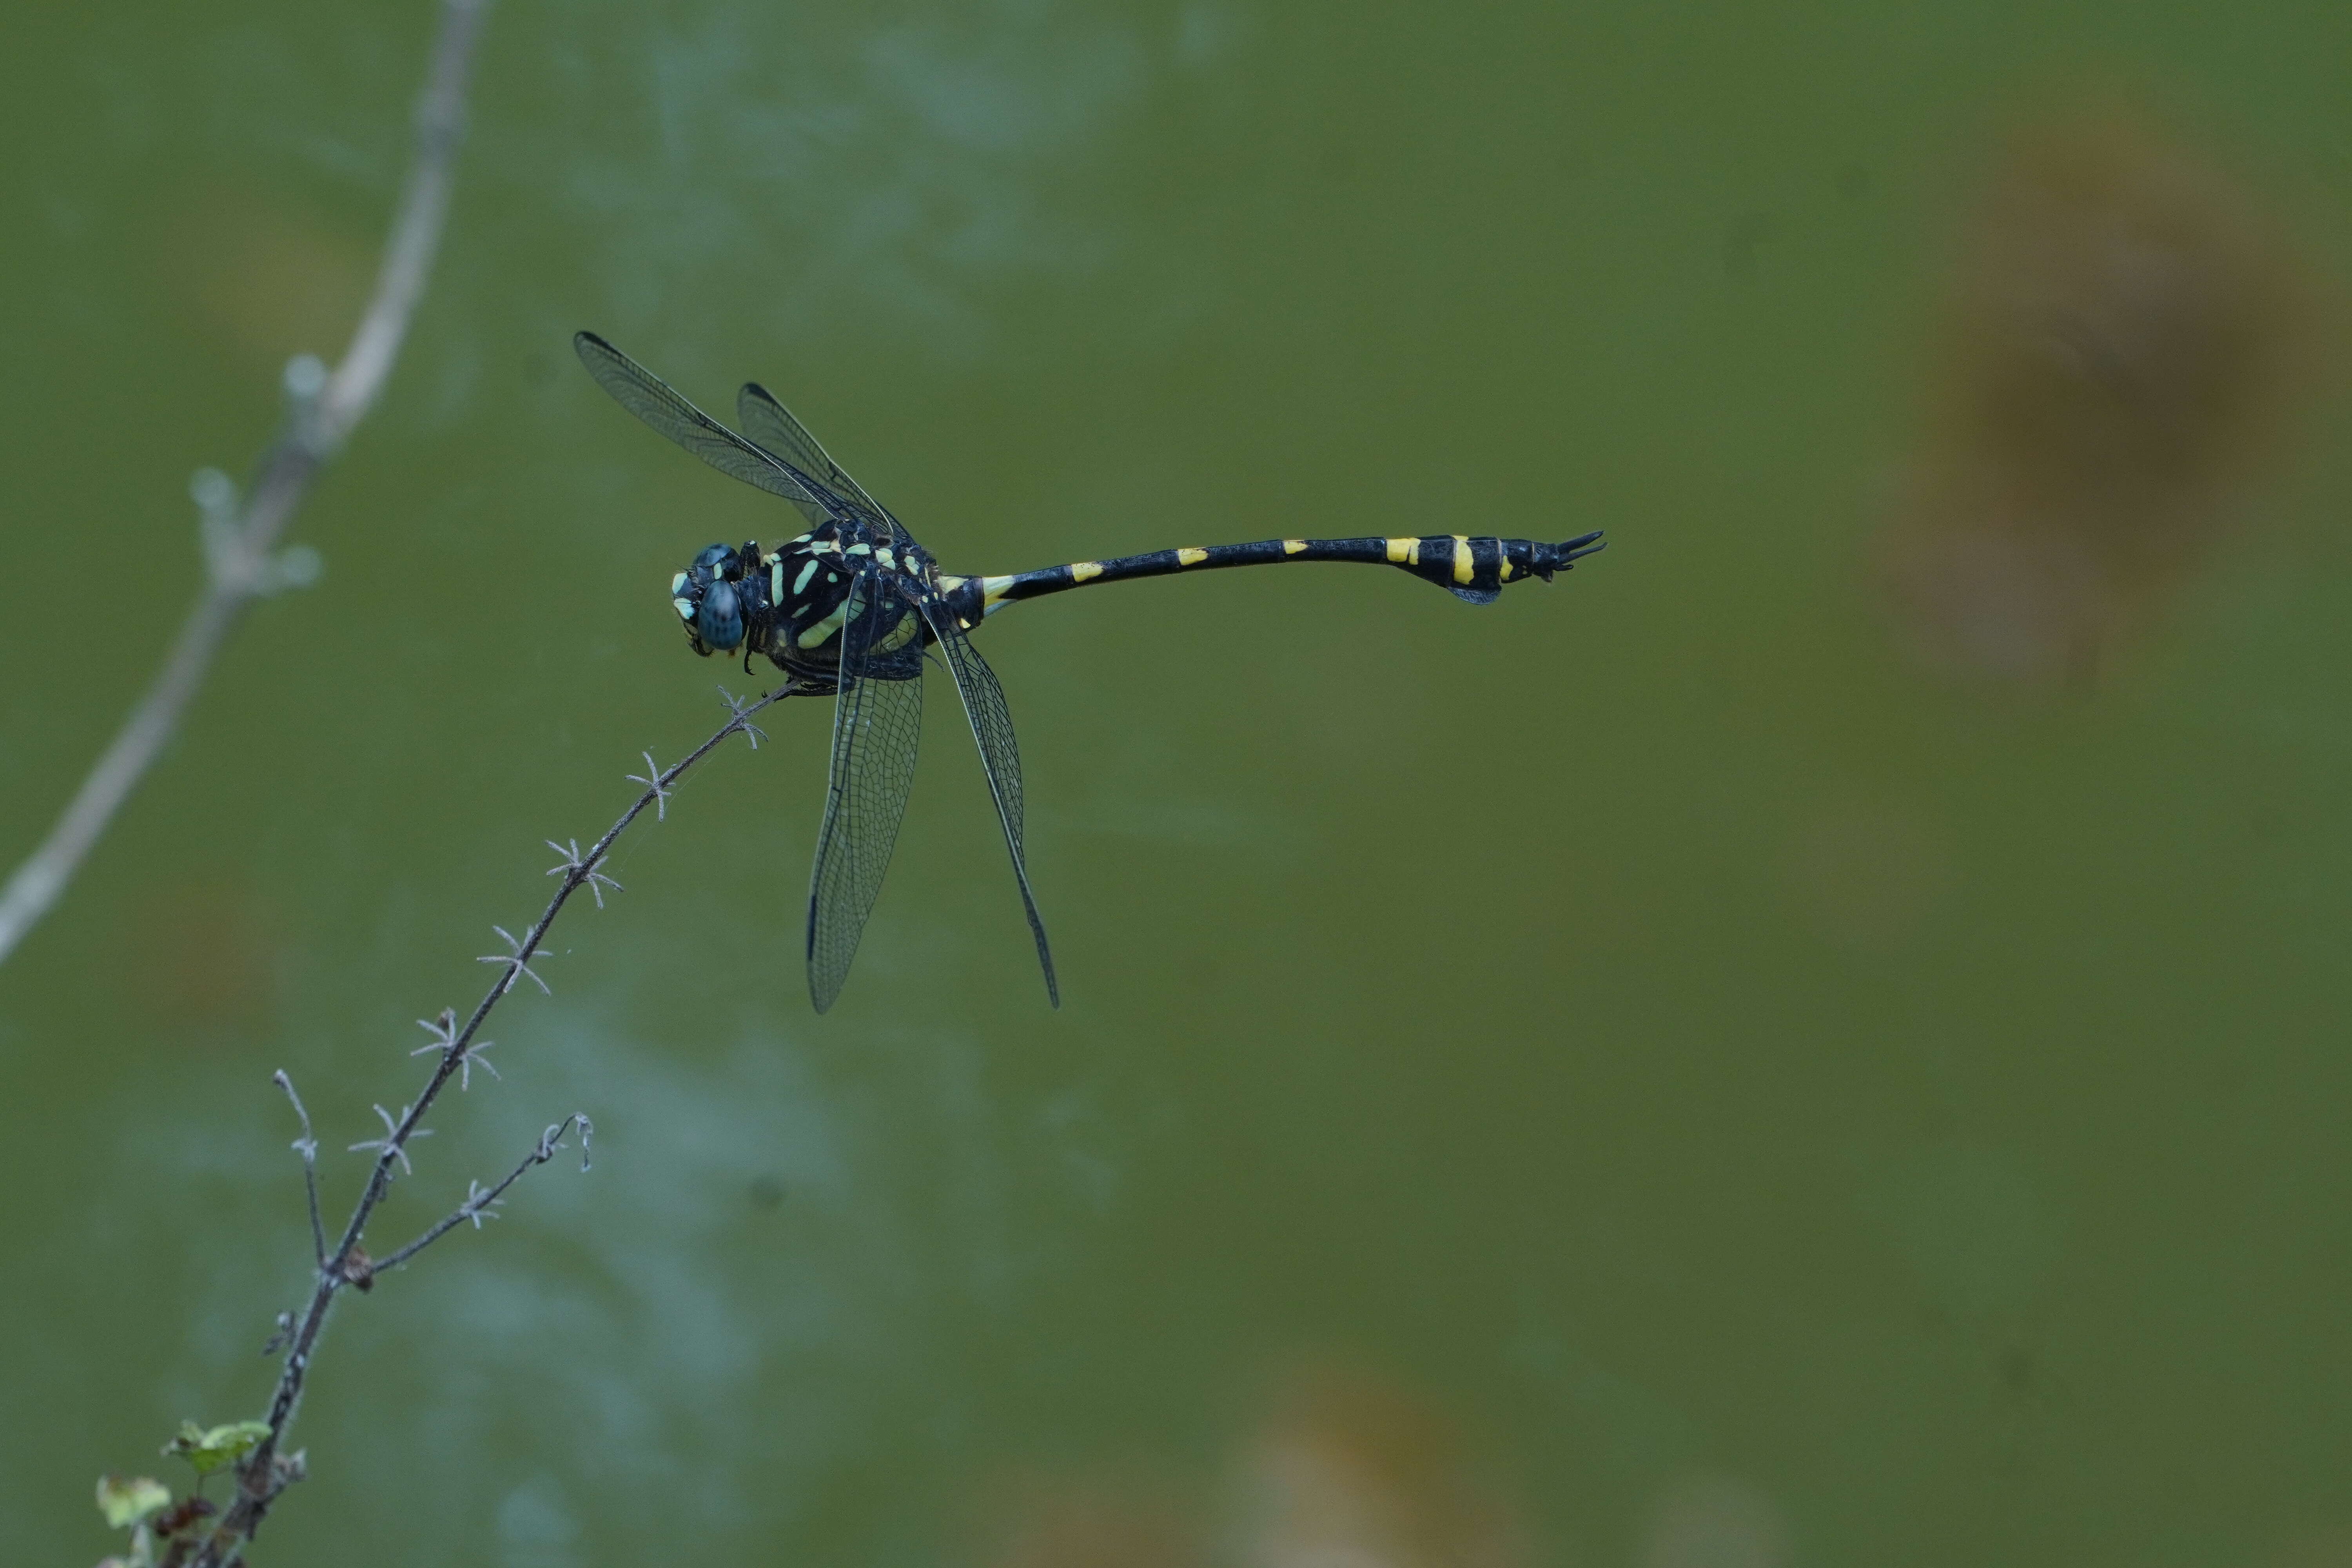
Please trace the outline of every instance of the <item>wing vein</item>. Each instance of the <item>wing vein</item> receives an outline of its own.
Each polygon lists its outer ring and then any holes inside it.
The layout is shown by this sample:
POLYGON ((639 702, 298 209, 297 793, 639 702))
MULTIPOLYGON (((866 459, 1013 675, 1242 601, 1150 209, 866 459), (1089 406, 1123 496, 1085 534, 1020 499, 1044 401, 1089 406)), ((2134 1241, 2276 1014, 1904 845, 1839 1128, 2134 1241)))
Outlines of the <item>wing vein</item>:
POLYGON ((593 332, 575 333, 575 351, 593 378, 616 402, 650 427, 723 473, 793 502, 813 523, 824 523, 834 515, 816 489, 793 464, 719 423, 641 365, 593 332))
POLYGON ((819 1013, 826 1012, 842 989, 881 885, 905 812, 918 754, 923 701, 919 656, 912 662, 913 677, 894 679, 871 672, 877 666, 898 670, 906 663, 870 657, 877 631, 895 623, 876 612, 888 591, 870 570, 853 580, 844 629, 826 805, 812 874, 807 943, 807 965, 812 1003, 819 1013))
POLYGON ((1001 684, 966 637, 951 607, 934 595, 925 597, 921 607, 956 685, 979 748, 1039 958, 1052 1006, 1059 1007, 1058 985, 1045 925, 1038 911, 1025 866, 1022 774, 1014 731, 1001 684))

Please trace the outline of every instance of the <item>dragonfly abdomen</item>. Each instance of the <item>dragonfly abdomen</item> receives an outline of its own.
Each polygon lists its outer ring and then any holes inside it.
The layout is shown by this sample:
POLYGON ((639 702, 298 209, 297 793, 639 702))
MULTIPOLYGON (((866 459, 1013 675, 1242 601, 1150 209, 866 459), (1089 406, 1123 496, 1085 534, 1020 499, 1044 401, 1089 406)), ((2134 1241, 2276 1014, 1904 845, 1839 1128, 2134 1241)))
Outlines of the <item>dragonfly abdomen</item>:
POLYGON ((1304 562, 1391 564, 1477 604, 1491 603, 1505 585, 1532 578, 1547 579, 1602 547, 1597 531, 1560 543, 1486 536, 1367 537, 1342 539, 1276 539, 1244 543, 1178 548, 1105 560, 1075 562, 1013 575, 945 580, 943 584, 966 613, 967 624, 1005 604, 1091 584, 1216 569, 1304 562))

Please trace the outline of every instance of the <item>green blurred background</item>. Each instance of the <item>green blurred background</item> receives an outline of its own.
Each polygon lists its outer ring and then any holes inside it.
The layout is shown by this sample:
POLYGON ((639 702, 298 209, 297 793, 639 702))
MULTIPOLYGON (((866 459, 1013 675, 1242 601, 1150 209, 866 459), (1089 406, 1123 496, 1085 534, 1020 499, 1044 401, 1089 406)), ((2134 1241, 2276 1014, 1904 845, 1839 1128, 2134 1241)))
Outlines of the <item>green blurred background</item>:
MULTIPOLYGON (((490 14, 444 258, 386 397, 299 520, 325 581, 259 609, 66 902, 0 973, 0 1485, 17 1563, 89 1563, 113 1548, 88 1500, 98 1472, 144 1469, 175 1425, 257 1413, 270 1319, 305 1289, 299 1183, 273 1068, 304 1087, 340 1207, 363 1165, 342 1152, 421 1081, 415 1019, 479 994, 484 953, 544 899, 545 840, 602 830, 646 747, 668 761, 723 716, 660 591, 693 548, 800 526, 628 421, 579 370, 566 339, 592 325, 711 407, 765 380, 953 571, 1288 533, 1612 531, 1591 567, 1477 612, 1398 574, 1326 568, 1132 584, 1016 609, 986 628, 1027 763, 1032 863, 1066 1001, 1046 1010, 975 759, 941 686, 897 862, 842 1005, 812 1016, 797 956, 829 713, 793 703, 757 754, 730 746, 616 857, 626 896, 557 928, 551 1001, 525 990, 494 1023, 503 1081, 449 1102, 370 1240, 396 1244, 575 1108, 596 1118, 597 1165, 534 1173, 503 1219, 339 1308, 295 1436, 313 1467, 258 1542, 260 1563, 950 1563, 2311 1564, 2352 1562, 2352 1262, 2341 943, 2352 924, 2347 412, 2322 374, 2274 405, 2281 434, 2199 554, 2084 676, 2020 680, 1921 662, 1877 571, 1895 473, 1934 442, 1951 274, 2012 132, 2121 97, 2231 178, 2308 287, 2290 335, 2321 344, 2352 235, 2352 13, 2338 5, 1631 6, 1008 3, 821 6, 509 3, 490 14)), ((143 683, 200 574, 188 473, 245 465, 271 435, 285 357, 341 351, 399 186, 428 5, 15 7, 4 100, 0 856, 31 847, 143 683)))

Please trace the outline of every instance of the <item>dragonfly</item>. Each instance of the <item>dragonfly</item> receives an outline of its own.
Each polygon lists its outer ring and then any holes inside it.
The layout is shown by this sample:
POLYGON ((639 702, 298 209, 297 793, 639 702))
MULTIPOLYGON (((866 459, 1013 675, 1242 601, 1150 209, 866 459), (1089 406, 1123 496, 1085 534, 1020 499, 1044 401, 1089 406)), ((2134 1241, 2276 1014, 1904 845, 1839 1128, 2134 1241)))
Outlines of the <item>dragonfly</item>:
POLYGON ((740 432, 711 417, 602 337, 582 331, 573 346, 592 377, 626 411, 713 468, 792 504, 808 529, 766 551, 756 542, 706 546, 670 582, 671 606, 696 654, 766 658, 787 677, 787 693, 835 699, 826 797, 812 874, 805 942, 810 1000, 821 1015, 838 998, 874 906, 903 820, 917 759, 926 663, 938 662, 951 679, 976 741, 1052 1006, 1061 1005, 1051 950, 1025 865, 1022 772, 1014 730, 1003 688, 968 634, 1007 605, 1085 586, 1213 569, 1294 563, 1382 563, 1399 568, 1475 605, 1492 604, 1507 584, 1551 578, 1604 546, 1597 531, 1559 543, 1478 535, 1269 540, 1075 562, 1002 576, 946 574, 898 518, 874 500, 764 386, 744 384, 736 403, 740 432))

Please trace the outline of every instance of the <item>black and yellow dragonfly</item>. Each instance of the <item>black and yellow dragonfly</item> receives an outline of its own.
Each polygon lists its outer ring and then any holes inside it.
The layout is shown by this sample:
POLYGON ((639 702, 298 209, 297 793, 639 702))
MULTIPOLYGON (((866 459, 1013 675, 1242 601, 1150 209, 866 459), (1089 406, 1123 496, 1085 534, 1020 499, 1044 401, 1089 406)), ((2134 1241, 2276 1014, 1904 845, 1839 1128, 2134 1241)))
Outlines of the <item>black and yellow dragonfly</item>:
POLYGON ((1277 540, 1168 550, 994 577, 945 574, 897 518, 871 498, 764 387, 745 384, 737 401, 741 434, 711 418, 598 335, 581 331, 574 347, 592 375, 628 412, 716 468, 793 503, 809 529, 767 552, 757 543, 707 546, 671 581, 671 605, 697 654, 763 655, 785 673, 793 692, 836 697, 828 791, 813 876, 805 947, 811 998, 821 1014, 837 998, 878 891, 901 823, 917 759, 925 658, 934 652, 953 679, 978 744, 1053 1005, 1060 1004, 1050 949, 1025 869, 1021 769, 1013 729, 1002 688, 966 635, 1004 605, 1089 584, 1227 567, 1305 562, 1391 564, 1475 604, 1491 603, 1507 584, 1550 577, 1603 546, 1597 531, 1559 543, 1478 536, 1277 540))

